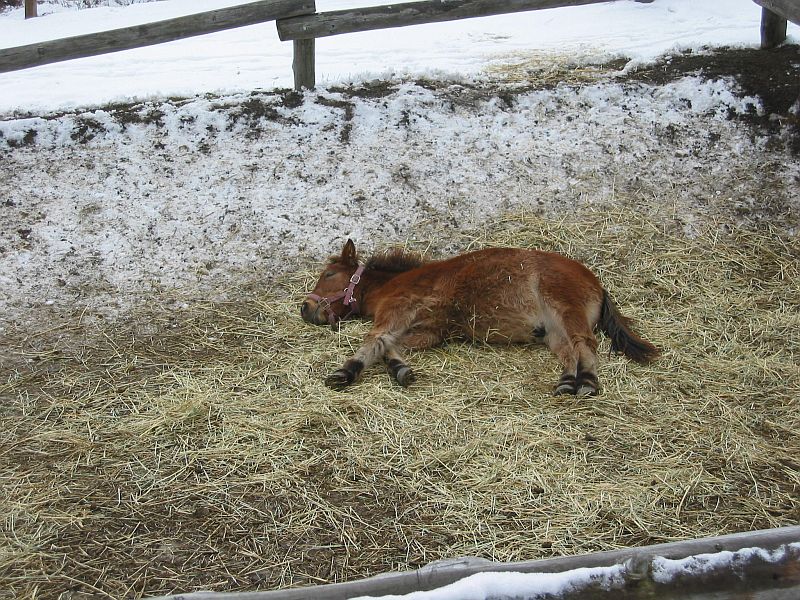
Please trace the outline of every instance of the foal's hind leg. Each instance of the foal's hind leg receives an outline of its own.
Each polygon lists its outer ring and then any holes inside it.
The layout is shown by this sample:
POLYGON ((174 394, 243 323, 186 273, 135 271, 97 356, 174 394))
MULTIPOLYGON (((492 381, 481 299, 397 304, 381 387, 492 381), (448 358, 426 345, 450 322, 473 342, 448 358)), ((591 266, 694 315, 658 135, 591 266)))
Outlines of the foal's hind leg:
POLYGON ((582 319, 578 315, 574 318, 564 318, 562 327, 557 327, 549 330, 544 340, 553 353, 558 357, 563 367, 562 374, 554 390, 555 395, 572 394, 580 396, 597 395, 599 388, 599 381, 597 375, 597 367, 598 363, 596 353, 597 342, 595 336, 582 319))
POLYGON ((578 360, 573 348, 568 339, 560 334, 550 333, 545 337, 545 342, 553 353, 557 356, 562 366, 562 373, 558 381, 554 390, 554 395, 576 394, 577 390, 577 370, 578 360))
POLYGON ((596 352, 597 342, 593 333, 589 333, 580 345, 577 373, 577 396, 593 396, 598 394, 599 390, 599 379, 597 373, 598 362, 596 352))

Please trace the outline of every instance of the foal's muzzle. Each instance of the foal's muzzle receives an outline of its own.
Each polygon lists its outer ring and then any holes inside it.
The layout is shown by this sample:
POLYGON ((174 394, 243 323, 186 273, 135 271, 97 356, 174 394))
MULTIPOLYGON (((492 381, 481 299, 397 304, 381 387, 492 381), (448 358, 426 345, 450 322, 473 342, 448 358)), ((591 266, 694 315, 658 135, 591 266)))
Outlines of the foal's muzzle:
POLYGON ((301 316, 305 322, 317 325, 325 325, 329 324, 330 319, 323 308, 321 303, 317 302, 312 303, 307 300, 301 304, 301 316))

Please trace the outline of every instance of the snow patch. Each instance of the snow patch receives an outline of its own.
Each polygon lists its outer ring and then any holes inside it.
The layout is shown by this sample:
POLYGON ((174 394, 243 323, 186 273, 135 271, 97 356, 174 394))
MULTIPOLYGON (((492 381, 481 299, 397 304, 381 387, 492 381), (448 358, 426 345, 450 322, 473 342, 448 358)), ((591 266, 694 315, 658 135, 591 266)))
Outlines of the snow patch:
MULTIPOLYGON (((757 557, 768 563, 774 563, 782 561, 786 557, 787 547, 783 546, 772 551, 761 548, 744 548, 735 552, 723 551, 717 553, 701 554, 675 560, 661 557, 654 558, 652 565, 652 578, 657 583, 668 583, 677 578, 702 576, 701 575, 726 569, 737 569, 745 565, 757 557)), ((800 544, 791 544, 787 546, 795 551, 800 550, 800 544)))
POLYGON ((546 597, 558 597, 564 594, 580 590, 590 584, 597 584, 604 589, 611 589, 624 583, 623 566, 616 565, 611 567, 581 568, 561 573, 482 572, 465 578, 446 586, 428 591, 420 591, 402 595, 388 595, 377 597, 364 596, 353 600, 365 600, 372 598, 383 600, 466 600, 519 599, 533 600, 546 597))

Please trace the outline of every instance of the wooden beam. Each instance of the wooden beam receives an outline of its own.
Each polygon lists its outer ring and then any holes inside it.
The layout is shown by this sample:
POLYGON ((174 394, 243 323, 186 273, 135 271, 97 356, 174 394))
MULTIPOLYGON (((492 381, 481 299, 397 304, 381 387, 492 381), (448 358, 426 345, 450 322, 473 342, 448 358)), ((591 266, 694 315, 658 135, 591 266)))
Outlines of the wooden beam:
POLYGON ((277 20, 278 36, 282 41, 315 38, 369 30, 390 28, 526 11, 601 3, 609 0, 425 0, 403 4, 387 5, 327 12, 293 18, 277 20))
POLYGON ((774 48, 780 44, 786 39, 787 27, 787 20, 779 15, 766 8, 762 8, 761 29, 761 49, 767 49, 774 48))
POLYGON ((126 50, 185 38, 287 17, 315 13, 315 0, 261 0, 245 4, 136 26, 4 49, 0 49, 0 73, 67 60, 126 50))
POLYGON ((315 86, 315 39, 309 39, 293 40, 293 60, 294 84, 294 89, 299 91, 304 88, 312 90, 315 86))

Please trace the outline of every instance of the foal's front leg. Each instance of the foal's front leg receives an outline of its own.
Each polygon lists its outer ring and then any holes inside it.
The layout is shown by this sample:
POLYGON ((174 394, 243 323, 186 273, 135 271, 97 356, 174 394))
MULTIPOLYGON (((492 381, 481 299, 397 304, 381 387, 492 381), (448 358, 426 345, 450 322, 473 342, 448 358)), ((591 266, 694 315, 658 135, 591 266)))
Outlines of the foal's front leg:
POLYGON ((403 387, 409 386, 415 379, 415 374, 407 364, 395 345, 390 346, 392 347, 388 347, 384 359, 386 362, 387 368, 390 374, 397 383, 403 387))
POLYGON ((388 332, 381 332, 373 330, 366 337, 362 345, 351 359, 347 360, 341 368, 335 371, 325 379, 325 384, 329 387, 335 389, 342 389, 353 383, 364 370, 383 357, 387 362, 387 366, 394 379, 401 385, 405 386, 410 384, 413 380, 413 373, 403 360, 396 346, 397 342, 397 336, 388 332))

